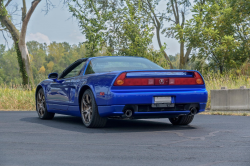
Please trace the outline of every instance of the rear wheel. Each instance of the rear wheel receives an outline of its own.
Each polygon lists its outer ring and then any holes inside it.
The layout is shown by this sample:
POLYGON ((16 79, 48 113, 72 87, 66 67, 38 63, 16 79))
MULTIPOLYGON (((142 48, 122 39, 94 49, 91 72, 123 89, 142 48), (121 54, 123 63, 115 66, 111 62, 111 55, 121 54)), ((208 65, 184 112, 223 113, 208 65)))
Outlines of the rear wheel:
POLYGON ((51 113, 47 111, 46 102, 44 94, 43 89, 40 89, 37 94, 36 101, 36 108, 38 115, 40 119, 53 119, 53 118, 55 114, 56 113, 51 113))
POLYGON ((81 104, 81 114, 82 120, 85 126, 89 128, 96 128, 103 127, 106 125, 107 119, 100 116, 98 112, 98 108, 96 104, 94 96, 91 90, 89 89, 85 91, 82 97, 81 104))
POLYGON ((169 118, 169 121, 174 125, 187 125, 191 123, 194 117, 194 115, 184 115, 186 116, 181 116, 174 118, 169 118))

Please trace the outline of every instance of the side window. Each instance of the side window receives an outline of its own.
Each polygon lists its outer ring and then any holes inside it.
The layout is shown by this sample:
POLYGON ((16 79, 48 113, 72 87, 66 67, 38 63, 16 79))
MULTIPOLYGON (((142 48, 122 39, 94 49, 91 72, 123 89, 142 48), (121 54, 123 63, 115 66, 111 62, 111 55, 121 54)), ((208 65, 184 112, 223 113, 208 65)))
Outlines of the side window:
POLYGON ((83 67, 85 63, 86 62, 82 62, 79 64, 65 75, 63 78, 68 78, 78 76, 80 74, 81 70, 83 67))
POLYGON ((91 60, 88 65, 86 70, 85 75, 90 74, 91 74, 95 73, 92 67, 92 65, 91 60))

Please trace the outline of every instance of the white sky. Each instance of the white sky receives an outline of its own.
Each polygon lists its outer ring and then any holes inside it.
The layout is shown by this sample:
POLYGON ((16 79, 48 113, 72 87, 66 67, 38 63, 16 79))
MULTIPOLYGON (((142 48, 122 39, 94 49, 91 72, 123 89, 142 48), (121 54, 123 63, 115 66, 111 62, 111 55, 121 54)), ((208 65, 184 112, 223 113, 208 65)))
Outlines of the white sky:
MULTIPOLYGON (((53 4, 57 7, 50 11, 46 16, 42 11, 44 8, 45 2, 46 1, 42 0, 38 5, 31 17, 28 27, 27 32, 26 41, 34 40, 39 42, 44 44, 44 42, 48 44, 53 41, 60 42, 67 42, 71 44, 77 44, 85 41, 85 36, 81 32, 78 26, 78 21, 74 18, 70 17, 72 16, 68 10, 67 6, 63 6, 60 0, 53 0, 53 4)), ((176 40, 171 38, 167 38, 162 35, 161 38, 162 44, 165 42, 167 46, 166 50, 167 54, 172 55, 179 53, 179 44, 176 40)), ((155 49, 159 49, 156 37, 154 35, 152 44, 155 49)), ((13 0, 9 5, 19 4, 20 9, 22 1, 18 0, 13 0)), ((164 10, 166 2, 162 2, 159 6, 159 10, 164 10)), ((3 38, 2 34, 0 34, 0 44, 5 44, 5 40, 3 38)), ((31 4, 32 0, 27 0, 27 11, 31 4)), ((8 38, 8 44, 10 48, 13 42, 12 42, 11 38, 8 38)), ((20 16, 15 16, 16 22, 20 22, 20 16)), ((191 17, 190 13, 187 17, 191 17)), ((22 12, 16 12, 20 14, 22 12)))

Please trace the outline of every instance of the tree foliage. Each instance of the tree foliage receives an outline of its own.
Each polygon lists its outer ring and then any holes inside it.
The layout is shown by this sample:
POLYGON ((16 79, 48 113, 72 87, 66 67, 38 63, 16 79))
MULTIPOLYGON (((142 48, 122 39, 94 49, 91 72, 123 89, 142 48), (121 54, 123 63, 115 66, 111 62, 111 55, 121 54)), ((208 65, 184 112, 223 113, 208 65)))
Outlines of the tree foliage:
POLYGON ((188 27, 185 29, 187 34, 189 34, 188 39, 191 45, 196 48, 197 52, 193 58, 194 59, 198 59, 197 67, 200 68, 205 67, 209 69, 219 70, 221 73, 226 70, 234 68, 238 68, 249 58, 250 48, 250 31, 249 27, 250 23, 249 14, 249 10, 247 10, 247 1, 221 0, 211 0, 207 1, 201 0, 197 1, 193 8, 192 12, 194 12, 193 18, 187 23, 188 27))
MULTIPOLYGON (((26 44, 29 51, 31 57, 30 62, 31 67, 35 84, 38 84, 41 80, 46 79, 49 73, 56 72, 60 74, 63 70, 71 64, 78 59, 89 57, 85 53, 89 52, 88 47, 86 47, 86 43, 80 43, 77 45, 71 45, 65 42, 59 43, 54 42, 47 46, 46 44, 39 43, 35 41, 31 41, 26 44)), ((11 83, 16 84, 22 84, 21 74, 19 72, 19 67, 18 62, 16 58, 16 53, 13 47, 5 51, 5 45, 0 45, 0 84, 4 83, 9 84, 11 83)), ((162 52, 156 51, 152 48, 149 48, 147 53, 145 53, 145 57, 162 66, 163 67, 167 67, 167 65, 164 61, 163 62, 164 58, 161 53, 162 52)), ((103 51, 108 48, 104 48, 95 54, 98 56, 105 56, 107 52, 103 51)))
POLYGON ((69 4, 69 9, 78 20, 79 21, 79 25, 85 35, 87 40, 86 45, 90 50, 93 49, 92 53, 90 55, 94 56, 96 52, 104 47, 108 48, 107 49, 107 55, 119 55, 140 56, 144 56, 147 52, 149 48, 149 44, 152 43, 152 39, 153 35, 152 31, 152 27, 149 26, 148 21, 141 11, 140 5, 137 1, 123 0, 102 1, 86 0, 74 0, 75 6, 69 4))
MULTIPOLYGON (((250 54, 250 5, 249 1, 241 0, 195 0, 191 6, 189 0, 72 0, 69 4, 69 10, 78 21, 79 26, 87 40, 77 45, 71 45, 66 42, 58 43, 53 41, 50 45, 43 44, 33 41, 26 43, 30 57, 30 64, 35 82, 36 83, 45 78, 52 72, 61 72, 70 64, 77 59, 85 57, 98 56, 139 56, 147 58, 165 68, 176 68, 197 69, 203 71, 220 71, 220 73, 233 69, 239 70, 248 70, 248 62, 250 54), (163 34, 166 37, 173 37, 180 42, 180 53, 174 56, 168 55, 166 51, 166 45, 160 41, 163 34), (152 46, 152 37, 156 35, 160 50, 156 51, 152 46), (166 4, 166 10, 162 11, 158 11, 159 3, 166 4), (191 19, 186 20, 185 15, 189 12, 193 14, 191 19), (188 56, 192 53, 191 62, 188 56), (168 26, 165 22, 172 23, 168 26)), ((6 47, 0 44, 0 83, 22 83, 21 74, 17 72, 20 68, 19 59, 14 58, 20 54, 16 51, 19 43, 15 43, 14 46, 6 51, 6 47)), ((7 11, 1 2, 0 17, 5 16, 7 11)), ((12 19, 9 15, 5 20, 12 19)), ((236 73, 248 73, 248 71, 236 73)), ((7 29, 0 29, 4 31, 7 29)))
MULTIPOLYGON (((52 72, 56 72, 60 73, 68 66, 76 60, 85 57, 82 53, 87 50, 83 50, 85 44, 74 45, 70 45, 66 42, 62 43, 58 43, 54 42, 49 45, 39 43, 35 41, 27 42, 27 47, 31 57, 30 62, 31 67, 35 84, 38 84, 42 80, 46 78, 48 74, 52 72)), ((22 84, 22 80, 19 71, 19 67, 18 62, 16 58, 16 53, 13 47, 6 51, 4 45, 0 45, 0 83, 9 83, 22 84)))
POLYGON ((26 0, 22 0, 22 14, 21 21, 21 23, 22 21, 20 33, 17 27, 14 23, 12 17, 10 13, 6 8, 11 2, 11 0, 7 0, 6 4, 4 0, 0 0, 0 25, 1 31, 4 31, 10 35, 12 39, 15 46, 14 48, 15 48, 19 65, 20 72, 22 76, 23 81, 23 85, 28 84, 34 85, 32 74, 32 70, 30 64, 30 58, 25 41, 27 28, 28 23, 36 7, 40 2, 42 0, 33 0, 30 8, 27 13, 26 6, 26 0))

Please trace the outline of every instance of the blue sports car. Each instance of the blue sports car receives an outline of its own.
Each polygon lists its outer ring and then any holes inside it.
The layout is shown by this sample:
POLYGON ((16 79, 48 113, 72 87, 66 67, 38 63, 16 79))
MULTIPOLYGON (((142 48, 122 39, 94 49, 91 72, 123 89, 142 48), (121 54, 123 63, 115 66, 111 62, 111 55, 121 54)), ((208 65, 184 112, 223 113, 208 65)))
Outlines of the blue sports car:
POLYGON ((204 111, 207 103, 207 91, 205 87, 205 83, 203 78, 199 72, 194 70, 167 70, 144 58, 138 57, 110 56, 112 57, 95 57, 79 59, 64 70, 61 74, 53 73, 49 74, 48 79, 44 80, 37 86, 35 95, 36 99, 36 108, 39 118, 44 119, 52 119, 56 113, 81 117, 84 125, 87 127, 104 127, 109 118, 129 119, 154 118, 168 118, 173 125, 187 125, 192 122, 194 115, 204 111))

